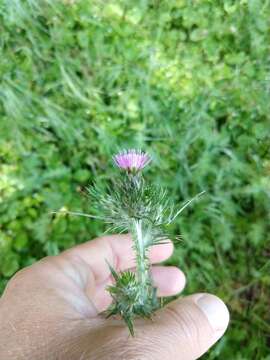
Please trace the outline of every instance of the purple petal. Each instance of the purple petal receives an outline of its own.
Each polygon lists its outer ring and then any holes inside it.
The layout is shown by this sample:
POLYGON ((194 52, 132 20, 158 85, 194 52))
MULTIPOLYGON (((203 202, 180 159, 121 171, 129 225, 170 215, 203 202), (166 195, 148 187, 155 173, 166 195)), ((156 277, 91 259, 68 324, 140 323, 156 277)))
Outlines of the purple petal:
POLYGON ((126 170, 137 171, 138 171, 144 168, 151 161, 150 156, 146 153, 142 152, 141 150, 131 149, 129 150, 125 150, 114 156, 113 159, 115 163, 118 167, 126 170))

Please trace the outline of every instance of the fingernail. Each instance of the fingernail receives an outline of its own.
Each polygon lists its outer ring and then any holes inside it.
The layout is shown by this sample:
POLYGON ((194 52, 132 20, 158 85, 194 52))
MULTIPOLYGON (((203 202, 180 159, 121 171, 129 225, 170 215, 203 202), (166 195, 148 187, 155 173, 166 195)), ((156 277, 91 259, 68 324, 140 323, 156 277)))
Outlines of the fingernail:
POLYGON ((217 297, 213 295, 209 294, 203 294, 197 299, 196 303, 206 316, 211 326, 215 332, 224 332, 228 325, 229 321, 229 312, 224 302, 217 297))

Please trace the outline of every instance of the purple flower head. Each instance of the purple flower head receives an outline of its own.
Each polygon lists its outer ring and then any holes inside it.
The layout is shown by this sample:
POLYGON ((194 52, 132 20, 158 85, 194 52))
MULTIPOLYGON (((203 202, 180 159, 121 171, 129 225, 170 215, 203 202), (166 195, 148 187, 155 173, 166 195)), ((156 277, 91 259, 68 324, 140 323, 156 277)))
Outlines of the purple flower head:
POLYGON ((129 149, 130 150, 125 150, 114 156, 113 159, 116 165, 120 168, 128 171, 137 172, 142 169, 147 165, 148 165, 151 160, 150 156, 146 153, 142 152, 141 150, 129 149))

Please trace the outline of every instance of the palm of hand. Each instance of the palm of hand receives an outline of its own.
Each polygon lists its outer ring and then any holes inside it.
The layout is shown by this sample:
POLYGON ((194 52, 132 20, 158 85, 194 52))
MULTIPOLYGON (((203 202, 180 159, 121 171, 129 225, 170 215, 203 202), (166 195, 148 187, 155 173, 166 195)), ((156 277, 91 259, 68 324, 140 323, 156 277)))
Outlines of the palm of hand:
MULTIPOLYGON (((109 359, 122 358, 116 352, 123 353, 123 346, 130 342, 133 349, 146 328, 151 326, 151 322, 138 321, 139 329, 137 339, 131 339, 123 322, 118 320, 106 320, 98 314, 107 308, 111 300, 106 288, 112 281, 106 260, 118 270, 124 270, 135 267, 134 255, 132 249, 131 239, 126 235, 102 238, 80 245, 57 256, 45 258, 31 267, 19 272, 10 283, 1 301, 1 305, 5 305, 5 298, 9 302, 6 306, 18 309, 19 313, 14 313, 4 320, 7 326, 25 334, 23 342, 27 342, 24 358, 42 359, 41 347, 48 354, 49 349, 54 349, 54 354, 46 355, 45 359, 77 359, 79 354, 91 354, 90 359, 109 359), (29 314, 31 308, 31 317, 25 318, 25 314, 29 314)), ((153 278, 160 296, 172 295, 180 291, 184 285, 184 276, 181 271, 174 267, 157 266, 153 268, 153 278)), ((152 263, 160 262, 168 258, 172 252, 172 244, 168 242, 167 244, 155 246, 151 251, 150 258, 152 263)), ((126 353, 123 358, 132 358, 126 353)))

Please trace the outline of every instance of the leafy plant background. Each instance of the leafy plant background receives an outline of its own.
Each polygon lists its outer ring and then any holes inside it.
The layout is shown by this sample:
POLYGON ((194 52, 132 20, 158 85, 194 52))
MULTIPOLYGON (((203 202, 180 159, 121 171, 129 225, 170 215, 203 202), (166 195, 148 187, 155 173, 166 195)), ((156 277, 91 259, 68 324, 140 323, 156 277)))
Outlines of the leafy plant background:
POLYGON ((64 249, 102 234, 105 225, 89 219, 59 215, 51 218, 49 211, 63 209, 91 212, 91 199, 82 196, 83 188, 96 179, 109 180, 114 170, 108 159, 118 148, 139 147, 153 154, 155 162, 147 174, 148 179, 165 186, 177 204, 205 189, 208 194, 184 212, 174 225, 174 232, 183 236, 170 262, 181 267, 187 274, 186 295, 195 291, 212 292, 222 297, 229 305, 232 321, 226 335, 203 359, 269 359, 270 326, 269 321, 269 260, 270 160, 269 156, 270 134, 269 98, 270 88, 270 2, 261 0, 222 1, 146 0, 90 1, 1 0, 0 6, 0 209, 0 286, 2 291, 9 278, 19 269, 47 255, 53 255, 64 249))

